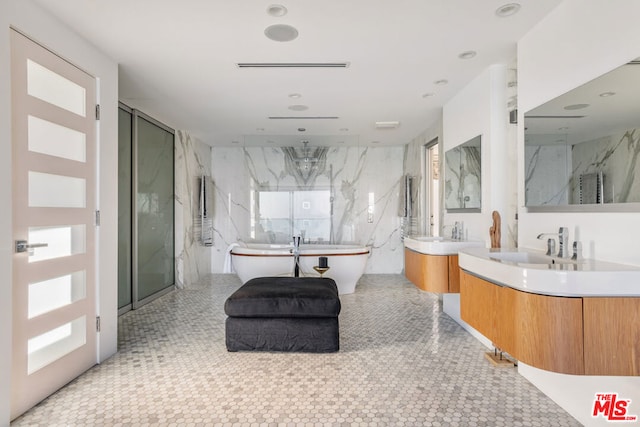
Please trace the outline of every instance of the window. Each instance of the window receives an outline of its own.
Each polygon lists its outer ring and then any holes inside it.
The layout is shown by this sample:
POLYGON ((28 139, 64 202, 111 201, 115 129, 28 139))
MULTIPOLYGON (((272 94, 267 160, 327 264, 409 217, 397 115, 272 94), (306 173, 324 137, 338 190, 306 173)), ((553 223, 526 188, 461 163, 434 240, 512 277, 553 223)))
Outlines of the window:
POLYGON ((268 243, 287 243, 291 241, 293 235, 301 235, 305 242, 329 242, 331 233, 331 213, 332 209, 331 194, 329 190, 322 190, 304 191, 291 190, 287 191, 257 191, 255 218, 252 225, 252 236, 256 241, 268 243))

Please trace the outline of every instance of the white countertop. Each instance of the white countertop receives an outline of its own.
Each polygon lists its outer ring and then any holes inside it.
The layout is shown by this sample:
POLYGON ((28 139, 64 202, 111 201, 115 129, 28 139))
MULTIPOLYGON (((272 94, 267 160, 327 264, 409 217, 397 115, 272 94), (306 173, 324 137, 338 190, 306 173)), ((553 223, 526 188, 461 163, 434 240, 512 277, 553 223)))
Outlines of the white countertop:
POLYGON ((404 246, 409 249, 425 254, 432 255, 457 255, 461 249, 472 247, 484 247, 486 244, 482 241, 464 240, 456 240, 434 236, 413 236, 404 238, 404 246))
POLYGON ((526 292, 548 295, 578 297, 615 296, 640 297, 640 267, 594 260, 586 260, 574 261, 549 257, 538 251, 525 249, 492 249, 478 247, 462 249, 459 254, 459 267, 471 273, 492 282, 526 292))

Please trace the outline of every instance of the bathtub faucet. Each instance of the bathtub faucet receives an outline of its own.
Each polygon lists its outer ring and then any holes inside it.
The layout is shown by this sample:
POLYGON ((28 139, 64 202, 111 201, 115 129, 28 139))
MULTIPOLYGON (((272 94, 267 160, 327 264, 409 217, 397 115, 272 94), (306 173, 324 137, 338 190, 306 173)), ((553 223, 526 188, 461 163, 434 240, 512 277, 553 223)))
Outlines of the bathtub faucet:
POLYGON ((293 236, 293 252, 292 250, 294 257, 294 277, 299 277, 299 262, 300 246, 301 236, 297 235, 299 236, 293 236))

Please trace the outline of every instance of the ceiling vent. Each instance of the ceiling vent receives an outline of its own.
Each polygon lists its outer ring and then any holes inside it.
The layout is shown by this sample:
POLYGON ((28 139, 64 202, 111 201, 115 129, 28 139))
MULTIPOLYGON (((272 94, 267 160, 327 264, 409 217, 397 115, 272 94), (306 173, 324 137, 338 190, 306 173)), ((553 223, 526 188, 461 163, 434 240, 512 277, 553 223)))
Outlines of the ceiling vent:
POLYGON ((269 116, 268 119, 276 120, 295 120, 299 119, 306 120, 318 120, 335 119, 339 119, 339 117, 337 116, 269 116))
POLYGON ((300 62, 286 63, 264 62, 266 63, 252 62, 246 62, 242 63, 237 63, 238 68, 348 68, 349 64, 348 62, 318 62, 302 63, 300 62))
POLYGON ((399 121, 380 121, 375 123, 376 130, 377 129, 394 129, 398 127, 400 123, 399 121))
POLYGON ((586 116, 582 115, 526 115, 525 118, 530 119, 578 119, 583 118, 586 116))

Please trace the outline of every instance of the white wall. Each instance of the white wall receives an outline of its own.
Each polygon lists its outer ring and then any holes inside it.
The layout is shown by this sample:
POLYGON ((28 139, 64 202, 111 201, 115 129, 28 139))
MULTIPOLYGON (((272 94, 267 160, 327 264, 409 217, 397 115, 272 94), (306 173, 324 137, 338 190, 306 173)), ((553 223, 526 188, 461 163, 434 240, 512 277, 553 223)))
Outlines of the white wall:
MULTIPOLYGON (((591 0, 587 6, 582 0, 565 0, 518 43, 519 98, 518 169, 524 171, 524 135, 523 116, 525 112, 563 93, 640 56, 640 28, 637 18, 640 14, 640 3, 636 0, 591 0)), ((572 241, 578 233, 583 245, 584 256, 610 261, 640 265, 640 230, 638 213, 528 213, 524 206, 524 172, 518 176, 519 198, 519 246, 543 249, 545 244, 535 238, 539 232, 554 232, 560 225, 569 227, 572 241)), ((640 416, 640 377, 587 377, 551 374, 523 366, 521 373, 583 423, 590 425, 608 425, 603 419, 593 420, 590 415, 595 393, 604 391, 620 393, 620 398, 632 399, 629 413, 640 416)))
MULTIPOLYGON (((102 108, 102 114, 99 126, 100 184, 99 202, 102 213, 102 223, 99 233, 99 252, 100 259, 99 280, 101 284, 98 305, 102 328, 99 339, 99 360, 103 360, 117 351, 117 239, 111 236, 117 236, 117 107, 118 73, 117 64, 80 38, 29 0, 2 0, 0 4, 0 153, 0 206, 11 206, 11 119, 9 26, 13 26, 99 79, 99 98, 102 108)), ((0 247, 0 291, 0 425, 9 425, 10 384, 12 299, 11 294, 12 273, 11 266, 13 253, 12 242, 11 209, 0 209, 0 234, 3 238, 0 247)))
POLYGON ((444 213, 444 226, 451 226, 457 221, 463 221, 467 239, 484 240, 490 247, 489 229, 492 224, 492 213, 495 209, 502 215, 502 246, 510 246, 514 244, 507 229, 509 219, 510 205, 515 202, 507 184, 516 170, 510 168, 508 157, 507 121, 508 117, 507 104, 507 65, 498 64, 489 67, 446 104, 443 110, 443 148, 445 152, 479 135, 482 136, 481 150, 482 164, 482 190, 481 213, 444 213))

